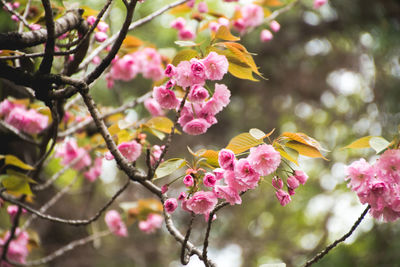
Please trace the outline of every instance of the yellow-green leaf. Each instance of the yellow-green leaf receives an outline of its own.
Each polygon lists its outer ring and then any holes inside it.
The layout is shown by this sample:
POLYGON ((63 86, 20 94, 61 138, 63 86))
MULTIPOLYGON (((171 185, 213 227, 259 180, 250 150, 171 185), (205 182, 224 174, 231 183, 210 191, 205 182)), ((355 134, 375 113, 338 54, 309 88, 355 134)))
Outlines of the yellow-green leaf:
POLYGON ((261 140, 255 138, 249 133, 243 133, 236 136, 232 139, 230 141, 226 149, 230 149, 231 150, 236 154, 242 153, 243 152, 253 147, 263 143, 263 142, 262 138, 261 140))
POLYGON ((148 127, 144 125, 142 125, 142 128, 143 130, 148 132, 157 137, 158 139, 163 140, 165 136, 165 134, 164 133, 154 129, 148 127))
POLYGON ((220 26, 218 29, 217 33, 215 35, 214 39, 219 39, 229 41, 236 41, 240 40, 240 37, 234 36, 230 31, 228 27, 224 26, 220 26))
POLYGON ((15 195, 23 195, 21 194, 29 195, 33 195, 29 185, 29 180, 22 176, 12 174, 8 174, 6 175, 2 175, 1 180, 1 182, 8 192, 15 195))
POLYGON ((180 51, 179 51, 175 56, 172 61, 172 63, 175 67, 176 66, 182 61, 189 61, 189 60, 198 56, 198 52, 196 50, 190 49, 184 49, 180 51))
POLYGON ((210 150, 206 150, 201 156, 201 157, 206 159, 206 162, 210 165, 214 167, 219 167, 218 158, 218 151, 210 150))
POLYGON ((184 159, 178 158, 175 158, 162 162, 156 170, 155 173, 155 178, 161 178, 166 176, 185 166, 186 162, 186 160, 184 159))
MULTIPOLYGON (((161 116, 157 117, 154 117, 149 120, 145 125, 146 126, 153 129, 166 133, 171 133, 172 127, 173 127, 173 123, 169 118, 161 116)), ((180 133, 179 131, 175 129, 175 133, 181 134, 180 133)))
POLYGON ((32 170, 35 169, 31 166, 25 163, 15 156, 11 155, 6 155, 5 158, 5 165, 12 165, 18 167, 22 169, 28 170, 32 170))
POLYGON ((308 157, 317 158, 322 158, 326 160, 327 160, 321 153, 318 149, 313 146, 295 141, 289 141, 284 145, 295 150, 300 154, 308 157))
POLYGON ((365 136, 367 137, 363 137, 359 139, 358 139, 350 144, 344 147, 345 148, 369 148, 370 146, 370 142, 369 144, 370 139, 374 136, 365 136))

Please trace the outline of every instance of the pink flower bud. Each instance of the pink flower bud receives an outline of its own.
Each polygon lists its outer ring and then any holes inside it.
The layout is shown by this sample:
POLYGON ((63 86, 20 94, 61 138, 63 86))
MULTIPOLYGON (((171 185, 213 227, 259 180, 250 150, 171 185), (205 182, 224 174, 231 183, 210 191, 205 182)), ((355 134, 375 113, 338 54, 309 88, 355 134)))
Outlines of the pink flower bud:
POLYGON ((223 149, 219 152, 218 157, 219 166, 225 170, 233 170, 234 168, 235 162, 236 160, 234 152, 228 149, 223 149))
POLYGON ((19 22, 19 18, 15 15, 12 15, 11 18, 13 21, 18 22, 19 22))
POLYGON ((303 185, 305 184, 308 178, 307 174, 304 171, 300 170, 296 170, 294 174, 295 174, 295 178, 303 185))
POLYGON ((89 16, 87 19, 87 21, 89 25, 93 25, 95 23, 96 19, 96 17, 94 16, 89 16))
POLYGON ((181 30, 185 27, 186 23, 186 21, 183 17, 179 17, 177 18, 171 22, 170 26, 172 27, 170 28, 173 28, 177 30, 181 30))
POLYGON ((262 29, 260 36, 260 40, 263 42, 268 42, 272 40, 273 39, 273 35, 269 30, 265 29, 263 31, 262 29))
POLYGON ((193 186, 194 182, 194 180, 192 176, 193 175, 186 175, 183 180, 183 183, 188 187, 193 186))
POLYGON ((289 176, 287 179, 287 183, 289 187, 289 188, 294 189, 298 188, 299 184, 299 181, 293 176, 289 176))
POLYGON ((107 32, 107 31, 109 27, 110 26, 106 23, 102 21, 98 23, 97 28, 100 32, 105 32, 103 33, 107 32))
POLYGON ((171 77, 175 75, 176 73, 175 66, 171 64, 168 64, 166 68, 164 73, 167 77, 171 77))
POLYGON ((178 197, 178 200, 181 201, 186 199, 186 195, 185 192, 181 192, 178 197))
POLYGON ((96 32, 95 36, 95 40, 98 42, 104 42, 108 37, 106 33, 102 32, 96 32))
POLYGON ((19 8, 20 4, 19 2, 14 2, 12 5, 14 9, 15 9, 19 8))
POLYGON ((283 188, 283 182, 281 178, 275 177, 272 180, 272 184, 274 188, 278 190, 283 188))
POLYGON ((122 220, 119 213, 118 212, 114 210, 111 210, 107 212, 105 216, 105 221, 109 229, 115 234, 119 236, 124 237, 128 236, 128 234, 127 229, 125 224, 122 220))
POLYGON ((272 31, 277 32, 279 31, 281 26, 280 25, 276 20, 272 20, 274 21, 271 21, 270 25, 269 25, 272 31))
POLYGON ((281 205, 284 206, 288 204, 291 200, 290 195, 286 192, 280 189, 276 192, 276 196, 281 205))
POLYGON ((168 185, 166 184, 162 186, 161 189, 162 194, 166 193, 168 190, 168 185))
POLYGON ((179 37, 179 39, 184 40, 193 40, 195 37, 195 33, 189 29, 185 28, 180 30, 178 35, 179 37))
POLYGON ((174 198, 171 198, 167 199, 164 203, 164 207, 166 211, 166 212, 171 213, 173 213, 177 207, 178 205, 177 200, 174 198))

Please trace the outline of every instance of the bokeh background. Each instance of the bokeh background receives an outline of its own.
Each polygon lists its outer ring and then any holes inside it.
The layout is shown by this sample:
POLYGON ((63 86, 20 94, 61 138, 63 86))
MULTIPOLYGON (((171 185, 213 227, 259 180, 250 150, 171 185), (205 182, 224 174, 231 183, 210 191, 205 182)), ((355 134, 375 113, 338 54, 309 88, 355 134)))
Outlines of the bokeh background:
MULTIPOLYGON (((231 103, 218 117, 219 123, 210 128, 206 134, 195 138, 186 135, 176 136, 168 156, 191 157, 186 147, 219 149, 225 146, 233 136, 253 128, 259 128, 266 132, 276 128, 273 138, 284 131, 303 132, 317 139, 330 152, 325 155, 329 160, 300 158, 300 164, 310 177, 306 185, 297 190, 292 203, 282 208, 275 198, 273 188, 267 181, 244 195, 242 205, 230 206, 219 212, 211 236, 210 257, 223 267, 253 267, 265 264, 283 262, 290 266, 299 266, 326 246, 349 230, 364 208, 344 182, 346 165, 361 157, 374 161, 377 157, 371 149, 345 150, 340 148, 365 135, 382 136, 389 140, 397 133, 400 119, 400 2, 396 0, 332 0, 319 10, 312 9, 312 1, 302 1, 294 9, 278 18, 281 28, 270 43, 261 43, 258 38, 262 27, 242 37, 242 42, 250 52, 256 53, 255 60, 267 80, 256 82, 240 80, 228 75, 223 81, 232 91, 231 103)), ((155 234, 147 235, 137 230, 137 223, 129 227, 129 237, 124 239, 111 236, 76 250, 55 261, 47 266, 163 266, 174 267, 180 266, 179 259, 180 248, 164 227, 155 234)), ((400 266, 400 222, 382 223, 367 217, 358 229, 346 242, 335 249, 315 266, 400 266)), ((48 212, 56 215, 70 218, 87 217, 94 213, 118 187, 123 178, 120 174, 110 171, 94 184, 83 181, 48 212)), ((77 228, 36 221, 32 225, 41 238, 41 247, 32 251, 32 258, 47 254, 72 240, 85 236, 87 232, 106 227, 101 220, 88 228, 77 228)), ((106 90, 104 79, 98 81, 92 92, 98 102, 118 106, 126 99, 141 95, 151 88, 151 83, 140 77, 129 83, 118 83, 114 90, 106 90)), ((176 38, 176 32, 168 26, 173 17, 167 14, 133 32, 133 34, 155 45, 165 54, 172 54, 169 48, 176 38)), ((136 186, 131 186, 121 199, 125 201, 132 201, 151 196, 136 186)), ((148 1, 137 10, 136 17, 142 17, 170 1, 148 1)), ((201 246, 206 223, 199 217, 195 223, 193 242, 201 246)), ((2 9, 0 13, 0 28, 2 32, 13 29, 13 23, 2 9)), ((123 12, 117 8, 111 14, 108 20, 113 30, 120 25, 123 12)), ((173 213, 178 226, 182 231, 186 229, 189 216, 181 211, 173 213)), ((36 197, 39 201, 44 201, 61 188, 56 187, 36 197)), ((83 2, 94 9, 98 8, 102 3, 92 0, 83 2)), ((2 214, 0 222, 3 227, 9 226, 8 217, 2 214)), ((194 255, 189 266, 203 266, 194 255)), ((211 8, 222 8, 212 1, 206 1, 211 8)), ((138 114, 146 114, 143 107, 137 107, 138 114)), ((2 88, 2 98, 7 97, 8 91, 2 88)), ((178 194, 180 188, 174 187, 170 192, 178 194)))

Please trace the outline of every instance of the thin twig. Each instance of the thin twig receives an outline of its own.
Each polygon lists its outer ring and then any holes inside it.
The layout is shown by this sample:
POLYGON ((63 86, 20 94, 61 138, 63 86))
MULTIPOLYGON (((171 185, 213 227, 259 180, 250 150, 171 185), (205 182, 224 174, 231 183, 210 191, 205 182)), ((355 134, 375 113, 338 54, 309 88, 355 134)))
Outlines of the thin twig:
MULTIPOLYGON (((146 93, 146 94, 140 97, 121 106, 112 110, 101 115, 100 119, 104 119, 115 114, 120 113, 126 110, 126 109, 133 108, 137 105, 141 103, 150 96, 151 93, 146 93)), ((64 131, 59 133, 58 137, 65 137, 74 133, 82 129, 88 125, 93 122, 93 119, 94 118, 90 117, 72 126, 64 131)))
POLYGON ((334 248, 339 244, 346 240, 348 237, 352 235, 352 234, 360 224, 371 207, 369 204, 348 232, 339 239, 336 240, 322 251, 316 255, 310 260, 306 262, 306 264, 302 267, 307 267, 312 265, 317 262, 325 256, 334 248))
MULTIPOLYGON (((2 252, 0 262, 7 261, 7 255, 10 243, 14 239, 17 228, 19 224, 19 219, 22 212, 22 208, 20 207, 19 206, 17 212, 15 215, 13 219, 12 227, 11 227, 9 236, 2 248, 2 252)), ((21 200, 24 201, 25 197, 23 195, 21 200)))
POLYGON ((8 12, 14 15, 18 18, 20 22, 22 22, 24 26, 28 28, 30 31, 30 27, 29 24, 24 17, 25 16, 21 16, 18 12, 16 12, 12 9, 7 4, 4 0, 1 0, 1 2, 5 8, 6 8, 8 12))
POLYGON ((0 197, 6 201, 19 206, 34 214, 40 218, 43 219, 59 223, 61 223, 74 226, 84 226, 90 224, 98 219, 102 214, 114 201, 129 185, 130 184, 130 180, 128 180, 123 187, 118 190, 112 197, 95 215, 90 218, 86 220, 70 220, 52 216, 50 215, 44 214, 40 212, 13 198, 6 196, 1 192, 0 193, 0 197))
POLYGON ((28 261, 25 263, 20 263, 12 261, 8 261, 11 263, 16 266, 31 266, 42 265, 48 263, 70 251, 76 248, 77 247, 85 245, 91 242, 108 235, 112 232, 108 230, 104 230, 106 231, 99 232, 81 239, 73 241, 67 245, 55 251, 49 255, 42 258, 36 260, 28 261))
POLYGON ((294 0, 294 1, 290 3, 284 7, 274 11, 269 16, 264 19, 264 23, 268 23, 275 19, 282 14, 292 9, 299 1, 300 0, 294 0))
MULTIPOLYGON (((130 31, 150 21, 172 8, 179 5, 189 1, 190 0, 180 0, 173 3, 169 4, 145 17, 134 22, 130 25, 128 30, 130 31)), ((82 69, 86 67, 93 59, 95 57, 101 53, 106 47, 113 43, 117 38, 119 34, 119 32, 118 32, 106 40, 99 46, 80 64, 79 69, 82 69)))

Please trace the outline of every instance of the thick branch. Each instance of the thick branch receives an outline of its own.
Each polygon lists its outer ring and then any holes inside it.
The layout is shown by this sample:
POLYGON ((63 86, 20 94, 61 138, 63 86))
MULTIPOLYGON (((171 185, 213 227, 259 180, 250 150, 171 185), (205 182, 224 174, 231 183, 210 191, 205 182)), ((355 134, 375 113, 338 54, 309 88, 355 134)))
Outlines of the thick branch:
MULTIPOLYGON (((14 32, 4 33, 0 33, 0 50, 2 49, 17 50, 38 45, 46 42, 47 40, 48 34, 46 29, 42 29, 34 31, 20 33, 14 32)), ((74 10, 70 10, 62 17, 56 21, 54 26, 55 38, 73 29, 77 28, 80 24, 82 20, 82 16, 83 10, 81 9, 76 9, 74 10)))
POLYGON ((334 248, 339 244, 343 242, 349 237, 352 235, 352 234, 360 224, 371 207, 368 205, 367 207, 360 216, 348 232, 339 239, 338 239, 328 246, 322 251, 315 256, 310 260, 306 262, 306 264, 302 267, 307 267, 312 265, 317 262, 321 259, 326 255, 334 248))
POLYGON ((47 40, 45 44, 45 54, 39 68, 39 72, 42 73, 50 73, 54 57, 55 37, 55 24, 53 20, 53 11, 49 0, 42 0, 42 4, 44 8, 45 12, 45 17, 47 33, 47 40))

